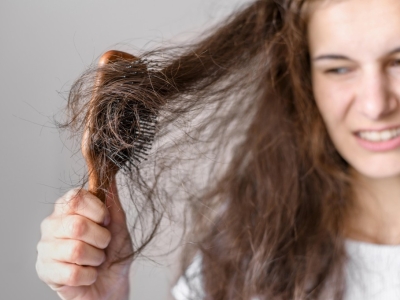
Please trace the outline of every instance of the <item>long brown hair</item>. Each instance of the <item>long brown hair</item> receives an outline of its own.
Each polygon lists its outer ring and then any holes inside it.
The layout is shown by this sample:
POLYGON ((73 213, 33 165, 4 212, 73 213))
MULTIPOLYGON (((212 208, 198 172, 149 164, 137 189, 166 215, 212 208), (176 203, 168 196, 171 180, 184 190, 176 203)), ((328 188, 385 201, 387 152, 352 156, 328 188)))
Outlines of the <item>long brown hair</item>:
MULTIPOLYGON (((89 68, 74 84, 69 95, 67 128, 79 135, 85 126, 92 104, 97 106, 96 134, 92 138, 92 144, 103 146, 96 162, 100 176, 108 176, 103 172, 107 160, 112 160, 125 176, 137 214, 134 225, 134 256, 138 255, 157 233, 163 216, 172 212, 179 201, 187 203, 189 231, 185 253, 199 253, 202 258, 201 276, 204 290, 204 299, 250 299, 256 296, 260 299, 316 299, 322 297, 328 283, 335 299, 341 299, 344 290, 343 267, 345 260, 343 224, 349 201, 349 183, 346 163, 335 150, 313 99, 304 7, 307 0, 257 0, 241 8, 214 29, 206 33, 199 41, 180 47, 162 48, 138 54, 140 61, 147 64, 147 69, 122 61, 102 67, 106 79, 101 86, 96 86, 98 100, 90 105, 97 67, 89 68), (132 158, 130 128, 133 116, 139 115, 138 107, 144 107, 158 117, 154 145, 146 160, 138 163, 132 158)), ((187 255, 183 257, 187 265, 191 257, 187 255)))

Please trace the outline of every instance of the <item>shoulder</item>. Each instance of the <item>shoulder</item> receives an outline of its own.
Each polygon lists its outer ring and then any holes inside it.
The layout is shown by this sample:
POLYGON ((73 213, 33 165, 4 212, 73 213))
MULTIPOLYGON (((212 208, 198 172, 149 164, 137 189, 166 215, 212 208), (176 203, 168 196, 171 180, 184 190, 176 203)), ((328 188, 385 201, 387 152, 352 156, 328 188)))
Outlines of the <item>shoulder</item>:
POLYGON ((181 276, 176 284, 173 288, 171 292, 175 299, 180 300, 203 299, 204 293, 203 284, 201 275, 202 265, 202 256, 199 254, 197 254, 190 265, 187 269, 184 275, 181 276))

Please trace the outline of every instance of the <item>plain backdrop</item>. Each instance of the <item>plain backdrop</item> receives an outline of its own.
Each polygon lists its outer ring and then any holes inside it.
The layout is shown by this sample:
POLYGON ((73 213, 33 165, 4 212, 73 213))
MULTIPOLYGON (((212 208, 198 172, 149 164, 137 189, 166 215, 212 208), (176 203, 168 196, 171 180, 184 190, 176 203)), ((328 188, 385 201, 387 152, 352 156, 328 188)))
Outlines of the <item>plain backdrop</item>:
MULTIPOLYGON (((169 41, 183 41, 210 27, 247 0, 98 0, 94 1, 74 0, 63 1, 53 0, 20 1, 16 0, 0 0, 0 84, 1 182, 0 232, 1 236, 0 257, 0 299, 11 300, 18 299, 34 299, 47 300, 58 299, 55 293, 39 280, 35 272, 36 245, 40 238, 40 222, 52 211, 54 201, 74 185, 81 175, 83 162, 79 153, 73 152, 71 142, 60 136, 53 119, 62 116, 66 93, 73 80, 105 51, 113 48, 137 50, 151 48, 169 41)), ((132 300, 158 300, 167 299, 173 278, 169 267, 143 261, 135 264, 132 277, 132 300)))

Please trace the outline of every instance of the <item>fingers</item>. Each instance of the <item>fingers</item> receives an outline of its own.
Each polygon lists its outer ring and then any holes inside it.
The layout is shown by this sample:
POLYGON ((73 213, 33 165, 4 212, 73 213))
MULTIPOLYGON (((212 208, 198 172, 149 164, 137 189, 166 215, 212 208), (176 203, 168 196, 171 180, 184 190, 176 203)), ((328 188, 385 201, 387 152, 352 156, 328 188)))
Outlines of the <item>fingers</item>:
POLYGON ((51 286, 69 286, 73 287, 80 286, 88 286, 93 284, 97 280, 98 272, 96 268, 88 266, 83 266, 61 262, 44 263, 43 261, 38 261, 36 265, 37 272, 41 280, 45 282, 51 286))
MULTIPOLYGON (((36 266, 39 277, 52 288, 63 295, 62 299, 84 299, 80 296, 86 295, 90 285, 96 284, 97 277, 103 274, 112 279, 117 274, 112 274, 107 267, 112 260, 114 254, 123 255, 132 253, 132 245, 126 223, 125 214, 120 203, 116 187, 114 182, 112 189, 107 195, 107 206, 96 197, 87 191, 76 189, 69 192, 58 200, 53 213, 42 221, 41 228, 41 239, 37 245, 38 253, 36 266)), ((119 265, 122 271, 126 265, 119 265)), ((126 266, 131 265, 127 261, 126 266)), ((118 278, 122 277, 118 273, 118 278)))
POLYGON ((54 261, 59 262, 74 264, 84 266, 92 266, 94 267, 99 266, 106 260, 106 256, 104 251, 96 248, 85 243, 80 241, 72 240, 64 239, 66 240, 59 240, 57 243, 44 241, 38 244, 38 253, 42 253, 46 255, 41 259, 45 263, 54 261))
POLYGON ((96 197, 92 194, 85 190, 81 189, 73 189, 67 193, 56 202, 54 213, 56 215, 68 215, 75 214, 80 215, 89 219, 96 223, 104 225, 108 225, 110 219, 110 215, 105 205, 96 197))
POLYGON ((42 235, 44 239, 48 238, 49 239, 70 239, 80 241, 100 249, 105 249, 111 241, 111 234, 109 230, 80 215, 66 215, 66 216, 47 218, 42 223, 42 235))
POLYGON ((102 265, 106 259, 105 249, 111 241, 111 232, 102 226, 109 218, 109 214, 104 204, 98 199, 89 193, 83 190, 72 190, 63 197, 58 200, 53 214, 42 221, 41 226, 42 237, 37 246, 38 254, 36 266, 39 277, 52 288, 56 290, 60 288, 67 287, 89 286, 96 282, 98 274, 98 267, 102 265))

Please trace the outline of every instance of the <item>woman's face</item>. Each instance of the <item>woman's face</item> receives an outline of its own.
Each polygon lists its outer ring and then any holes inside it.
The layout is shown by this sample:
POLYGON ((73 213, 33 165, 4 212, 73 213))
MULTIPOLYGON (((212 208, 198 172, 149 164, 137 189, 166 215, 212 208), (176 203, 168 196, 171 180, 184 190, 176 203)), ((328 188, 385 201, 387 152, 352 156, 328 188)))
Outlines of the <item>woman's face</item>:
POLYGON ((400 14, 400 0, 333 0, 331 1, 320 1, 313 5, 308 26, 308 32, 314 96, 331 138, 339 153, 356 171, 368 177, 377 178, 400 176, 400 14))

